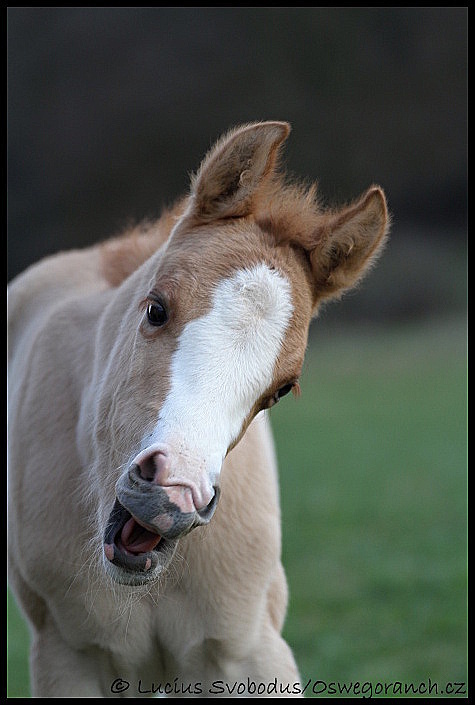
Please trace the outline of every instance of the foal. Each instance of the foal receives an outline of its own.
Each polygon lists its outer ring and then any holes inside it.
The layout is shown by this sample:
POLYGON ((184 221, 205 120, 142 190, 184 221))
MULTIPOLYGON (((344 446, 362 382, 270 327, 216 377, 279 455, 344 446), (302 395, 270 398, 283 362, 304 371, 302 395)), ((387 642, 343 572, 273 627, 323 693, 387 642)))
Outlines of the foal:
POLYGON ((321 303, 355 285, 378 255, 386 237, 388 221, 384 192, 374 185, 355 202, 338 210, 321 209, 314 189, 290 185, 277 169, 278 151, 291 130, 286 122, 261 122, 235 128, 215 144, 192 179, 189 194, 158 221, 93 247, 48 257, 18 277, 10 288, 10 470, 9 493, 10 582, 32 630, 31 673, 34 696, 80 697, 131 696, 155 692, 176 695, 301 695, 298 672, 290 649, 281 636, 287 601, 286 583, 280 557, 281 535, 276 463, 265 411, 298 386, 311 322, 321 303))

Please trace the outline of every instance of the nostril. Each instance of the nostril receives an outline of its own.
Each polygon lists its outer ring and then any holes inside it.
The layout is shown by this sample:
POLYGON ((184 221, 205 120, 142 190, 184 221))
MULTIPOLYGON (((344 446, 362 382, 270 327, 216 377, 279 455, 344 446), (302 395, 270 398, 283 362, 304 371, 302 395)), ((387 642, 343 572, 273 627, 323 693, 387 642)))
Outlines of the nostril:
POLYGON ((162 484, 165 482, 168 475, 170 463, 168 454, 160 450, 155 450, 151 452, 144 451, 137 456, 135 460, 135 463, 138 469, 137 471, 140 478, 148 482, 158 484, 162 484))
POLYGON ((153 455, 148 457, 143 459, 138 465, 138 473, 142 479, 149 482, 153 482, 156 473, 156 469, 153 455))
POLYGON ((214 486, 214 495, 206 507, 202 509, 197 511, 197 513, 202 521, 209 521, 213 515, 217 505, 219 497, 220 491, 219 487, 214 486))

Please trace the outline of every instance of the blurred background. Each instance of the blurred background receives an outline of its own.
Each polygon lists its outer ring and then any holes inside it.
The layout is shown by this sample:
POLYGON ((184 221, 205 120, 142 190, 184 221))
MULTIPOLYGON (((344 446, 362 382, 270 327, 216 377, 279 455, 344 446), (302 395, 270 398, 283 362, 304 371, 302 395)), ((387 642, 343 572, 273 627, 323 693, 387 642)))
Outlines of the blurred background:
MULTIPOLYGON (((8 279, 40 258, 62 249, 85 246, 117 233, 128 223, 155 216, 188 188, 189 176, 213 142, 228 128, 242 122, 271 119, 291 121, 293 130, 284 150, 284 164, 294 175, 317 181, 325 203, 333 205, 353 199, 374 182, 383 185, 393 217, 392 238, 380 262, 358 290, 324 309, 312 326, 301 399, 282 402, 271 415, 280 458, 284 533, 283 557, 290 585, 290 605, 285 631, 304 677, 322 681, 437 681, 442 691, 448 681, 466 682, 466 464, 467 8, 258 8, 236 7, 208 8, 8 8, 8 279)), ((9 695, 28 695, 27 631, 9 596, 9 695)))

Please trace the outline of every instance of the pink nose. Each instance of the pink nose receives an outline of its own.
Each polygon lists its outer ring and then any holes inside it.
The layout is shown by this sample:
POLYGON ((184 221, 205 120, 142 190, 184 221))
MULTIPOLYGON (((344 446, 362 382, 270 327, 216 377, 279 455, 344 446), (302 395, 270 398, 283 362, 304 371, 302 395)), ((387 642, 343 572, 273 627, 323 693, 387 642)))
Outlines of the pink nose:
POLYGON ((187 478, 184 472, 179 470, 179 465, 178 461, 172 462, 172 455, 168 447, 163 446, 159 448, 152 446, 138 454, 133 462, 137 467, 139 476, 146 481, 163 488, 168 496, 170 501, 174 504, 184 513, 189 513, 205 509, 211 502, 215 494, 214 489, 204 476, 199 479, 187 478))

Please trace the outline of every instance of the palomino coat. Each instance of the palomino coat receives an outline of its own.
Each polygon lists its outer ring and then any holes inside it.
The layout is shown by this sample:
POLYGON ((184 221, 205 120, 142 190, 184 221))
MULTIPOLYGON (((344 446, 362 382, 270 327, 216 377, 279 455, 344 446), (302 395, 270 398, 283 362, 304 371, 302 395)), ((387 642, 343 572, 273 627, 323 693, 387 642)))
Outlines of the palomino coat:
POLYGON ((280 559, 281 535, 278 484, 272 439, 265 410, 298 385, 310 322, 322 300, 337 296, 360 279, 382 247, 389 224, 383 191, 374 185, 358 201, 338 211, 321 210, 313 187, 308 190, 286 183, 276 169, 278 149, 289 133, 288 123, 272 122, 241 126, 224 136, 207 155, 191 184, 190 194, 158 221, 86 250, 57 254, 26 270, 10 286, 9 497, 10 583, 32 629, 31 672, 35 696, 136 696, 155 691, 172 695, 300 695, 299 674, 290 649, 281 636, 287 601, 286 581, 280 559))

